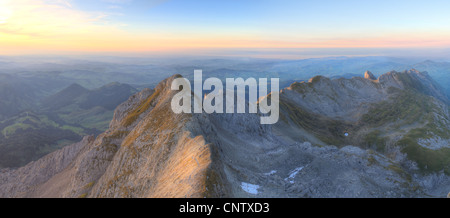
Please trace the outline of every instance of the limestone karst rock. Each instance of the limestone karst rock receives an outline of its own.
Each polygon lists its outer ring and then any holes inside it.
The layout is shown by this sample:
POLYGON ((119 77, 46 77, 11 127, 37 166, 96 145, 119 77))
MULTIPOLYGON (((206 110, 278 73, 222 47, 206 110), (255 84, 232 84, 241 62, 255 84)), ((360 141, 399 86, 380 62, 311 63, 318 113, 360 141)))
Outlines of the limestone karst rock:
MULTIPOLYGON (((117 108, 108 130, 96 137, 86 137, 80 142, 69 146, 48 155, 19 169, 3 169, 0 173, 0 197, 422 197, 426 196, 445 197, 450 189, 450 179, 444 166, 428 164, 425 172, 421 167, 422 162, 414 163, 415 149, 440 157, 439 150, 432 150, 419 144, 405 145, 396 143, 416 128, 424 128, 437 117, 436 128, 449 129, 448 105, 440 100, 439 90, 425 73, 413 71, 384 73, 377 82, 360 77, 332 80, 325 77, 316 77, 305 83, 295 83, 280 93, 280 121, 274 125, 260 125, 259 114, 174 114, 170 108, 171 99, 177 92, 170 89, 171 82, 181 75, 175 75, 159 83, 154 90, 145 89, 135 94, 117 108), (404 101, 409 110, 402 111, 388 104, 405 96, 410 97, 429 106, 423 108, 408 99, 404 101), (375 132, 380 129, 387 129, 393 132, 375 132), (427 122, 420 123, 425 117, 427 122), (429 172, 433 167, 438 170, 429 172)), ((432 133, 433 129, 426 130, 432 133)))
POLYGON ((366 71, 364 75, 364 78, 367 79, 373 80, 377 80, 377 79, 370 71, 366 71))

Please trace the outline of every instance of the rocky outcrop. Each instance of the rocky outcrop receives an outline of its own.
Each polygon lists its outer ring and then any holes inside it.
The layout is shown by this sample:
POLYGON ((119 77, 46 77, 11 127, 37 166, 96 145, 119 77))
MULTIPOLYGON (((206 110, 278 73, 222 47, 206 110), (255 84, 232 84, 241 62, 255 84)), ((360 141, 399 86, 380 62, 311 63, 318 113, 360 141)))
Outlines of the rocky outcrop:
MULTIPOLYGON (((25 197, 36 191, 38 185, 46 182, 69 167, 80 153, 84 149, 95 140, 93 136, 85 136, 81 142, 69 146, 45 156, 37 161, 29 163, 27 165, 16 170, 11 170, 7 169, 2 171, 0 174, 0 197, 25 197)), ((51 189, 58 190, 55 184, 51 189)))
POLYGON ((365 80, 366 79, 373 80, 377 80, 377 79, 370 71, 366 71, 364 75, 365 80))
POLYGON ((305 140, 321 146, 334 145, 341 147, 351 144, 364 149, 371 149, 391 158, 403 167, 399 168, 410 174, 432 174, 446 179, 435 180, 445 189, 438 188, 438 185, 428 186, 423 185, 429 183, 430 177, 416 177, 428 194, 435 196, 442 196, 449 187, 448 176, 450 172, 450 161, 444 157, 449 156, 448 143, 450 136, 450 118, 448 114, 448 101, 439 88, 426 72, 419 72, 415 70, 410 70, 401 73, 393 71, 380 76, 378 80, 372 80, 360 78, 330 80, 323 77, 315 77, 307 83, 295 83, 283 91, 280 97, 281 116, 283 121, 274 126, 275 130, 290 138, 294 141, 305 140), (285 131, 290 128, 299 130, 285 131))
POLYGON ((306 110, 326 116, 344 120, 356 120, 368 110, 368 104, 381 101, 388 98, 388 92, 387 88, 383 88, 384 83, 380 83, 358 77, 350 79, 336 79, 332 80, 325 77, 318 77, 320 76, 312 78, 309 82, 294 83, 289 87, 283 90, 280 98, 294 102, 306 110))
POLYGON ((0 197, 421 197, 426 196, 445 197, 450 187, 450 179, 446 174, 438 173, 424 175, 415 169, 418 165, 409 160, 397 149, 398 155, 390 157, 369 147, 349 143, 344 146, 335 146, 331 143, 325 143, 323 138, 318 137, 318 133, 343 129, 350 133, 348 138, 354 137, 353 128, 374 104, 390 99, 393 94, 391 88, 402 90, 409 89, 412 81, 427 84, 427 75, 412 71, 406 74, 393 72, 383 75, 377 80, 361 78, 331 80, 325 77, 315 77, 306 83, 294 83, 280 94, 281 120, 275 125, 261 125, 259 114, 174 114, 170 108, 170 102, 176 91, 169 90, 172 82, 179 74, 162 81, 154 90, 145 89, 131 97, 117 108, 108 130, 95 138, 86 136, 82 142, 66 147, 22 168, 0 172, 0 197))
POLYGON ((310 79, 309 82, 298 82, 294 83, 289 87, 283 90, 281 98, 291 101, 300 106, 307 111, 337 119, 349 121, 355 121, 368 111, 370 104, 389 99, 392 95, 391 88, 400 89, 412 89, 419 90, 444 102, 448 102, 448 100, 443 94, 438 85, 431 79, 426 72, 420 72, 415 70, 411 70, 400 73, 394 71, 381 75, 377 80, 368 70, 365 74, 366 79, 359 77, 355 77, 351 79, 331 79, 321 76, 317 76, 310 79))
POLYGON ((108 130, 98 136, 95 140, 91 137, 86 138, 81 142, 65 148, 25 167, 15 170, 10 170, 0 173, 0 196, 5 197, 202 197, 206 196, 217 197, 227 195, 221 184, 221 169, 216 169, 212 145, 207 143, 202 135, 196 135, 191 131, 198 129, 191 115, 185 114, 176 115, 170 111, 170 101, 175 92, 170 90, 170 84, 177 75, 163 81, 153 90, 146 89, 130 97, 128 101, 118 107, 108 130))

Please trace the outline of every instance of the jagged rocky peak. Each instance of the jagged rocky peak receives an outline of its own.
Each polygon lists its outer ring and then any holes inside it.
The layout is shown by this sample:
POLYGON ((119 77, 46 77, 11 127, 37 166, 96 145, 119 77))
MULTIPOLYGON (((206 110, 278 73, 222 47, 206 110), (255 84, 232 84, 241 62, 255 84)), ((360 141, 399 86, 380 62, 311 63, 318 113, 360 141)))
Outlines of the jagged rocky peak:
POLYGON ((307 82, 298 82, 292 83, 290 87, 283 90, 280 98, 285 99, 296 104, 309 111, 329 117, 346 120, 357 120, 369 109, 368 105, 393 98, 391 90, 410 90, 427 95, 432 96, 444 102, 448 101, 442 89, 426 72, 420 72, 413 69, 401 72, 393 71, 382 74, 377 80, 369 70, 365 74, 365 78, 360 77, 332 79, 322 76, 316 76, 312 78, 307 82))
MULTIPOLYGON (((399 197, 446 196, 450 187, 450 177, 444 175, 440 180, 429 177, 410 176, 409 171, 402 170, 401 163, 375 151, 369 150, 362 144, 352 143, 365 139, 369 126, 358 126, 358 120, 372 108, 371 104, 389 100, 391 96, 387 90, 391 84, 403 88, 401 81, 410 81, 408 74, 394 73, 382 76, 379 83, 359 77, 332 80, 322 76, 314 77, 310 82, 294 83, 280 95, 280 121, 275 125, 260 125, 258 114, 174 114, 170 108, 170 101, 177 92, 170 89, 172 81, 181 75, 175 75, 161 82, 153 89, 145 89, 131 97, 117 108, 109 129, 96 138, 88 137, 81 142, 55 152, 40 161, 34 162, 20 169, 0 171, 0 197, 215 197, 399 197), (421 184, 432 184, 429 188, 421 184), (346 147, 336 147, 337 143, 346 147)), ((398 123, 398 119, 394 116, 394 122, 398 123)))
POLYGON ((377 80, 377 79, 370 71, 366 71, 364 75, 364 78, 367 79, 373 80, 377 80))
POLYGON ((178 74, 174 74, 174 75, 162 81, 156 86, 155 91, 161 90, 165 90, 165 89, 169 90, 171 89, 171 85, 174 79, 175 80, 177 78, 182 78, 182 75, 178 74))
POLYGON ((308 82, 311 83, 315 83, 321 81, 327 81, 331 80, 327 77, 321 76, 323 75, 320 75, 310 78, 308 82))
POLYGON ((208 129, 208 119, 197 119, 188 114, 174 114, 170 108, 170 99, 178 92, 171 90, 171 82, 181 75, 175 75, 157 84, 154 90, 146 89, 132 96, 117 108, 109 129, 98 136, 95 140, 91 139, 67 147, 62 150, 71 155, 58 155, 61 151, 51 153, 59 162, 64 160, 64 164, 49 162, 33 162, 22 169, 37 168, 50 169, 52 164, 60 167, 56 170, 45 170, 32 174, 21 169, 0 173, 0 197, 11 197, 15 196, 32 197, 203 197, 207 196, 216 197, 221 196, 224 191, 219 190, 223 174, 219 168, 220 160, 213 162, 212 146, 206 142, 202 134, 203 129, 208 129), (22 177, 41 178, 38 180, 23 180, 22 177))
POLYGON ((408 70, 410 71, 406 71, 410 73, 423 74, 429 74, 425 71, 422 72, 417 70, 413 68, 413 69, 408 70))
POLYGON ((110 129, 113 129, 117 127, 123 127, 124 122, 132 120, 136 121, 139 117, 151 108, 152 102, 158 101, 162 96, 167 100, 171 96, 167 96, 175 93, 171 89, 171 85, 174 79, 182 77, 180 74, 176 74, 162 81, 153 89, 145 88, 140 92, 134 94, 126 101, 118 106, 114 112, 114 116, 110 124, 110 129), (130 115, 133 111, 137 113, 134 114, 138 116, 131 119, 125 119, 130 117, 130 115))

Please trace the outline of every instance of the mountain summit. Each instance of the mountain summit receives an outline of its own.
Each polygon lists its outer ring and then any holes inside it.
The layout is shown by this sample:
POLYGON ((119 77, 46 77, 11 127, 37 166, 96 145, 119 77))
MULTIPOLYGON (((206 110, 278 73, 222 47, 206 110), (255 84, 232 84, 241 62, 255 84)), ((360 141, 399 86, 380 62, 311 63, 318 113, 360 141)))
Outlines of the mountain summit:
POLYGON ((366 71, 364 75, 364 77, 365 79, 376 80, 376 78, 370 71, 366 71))
POLYGON ((448 105, 440 99, 439 90, 425 73, 412 71, 386 73, 376 80, 359 77, 332 80, 321 76, 312 78, 309 82, 295 83, 280 92, 280 121, 274 125, 260 125, 258 114, 174 114, 170 107, 171 98, 178 92, 170 89, 171 82, 181 75, 175 75, 159 83, 154 90, 145 89, 135 94, 117 108, 108 130, 96 137, 88 136, 78 143, 68 146, 24 167, 14 170, 3 170, 0 174, 0 197, 421 197, 426 196, 445 197, 450 190, 449 163, 449 114, 448 105))

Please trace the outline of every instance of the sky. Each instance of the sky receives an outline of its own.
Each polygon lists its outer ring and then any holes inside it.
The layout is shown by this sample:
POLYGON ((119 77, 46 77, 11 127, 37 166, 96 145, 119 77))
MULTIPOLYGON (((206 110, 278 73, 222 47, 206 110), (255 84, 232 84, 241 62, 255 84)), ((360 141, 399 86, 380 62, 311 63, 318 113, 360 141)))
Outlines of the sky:
POLYGON ((378 0, 374 1, 346 0, 200 0, 0 0, 0 55, 47 54, 126 54, 169 53, 180 54, 197 52, 231 54, 247 51, 255 51, 259 54, 269 51, 275 54, 289 53, 296 49, 300 51, 316 49, 324 52, 340 50, 345 51, 359 50, 357 53, 375 53, 389 50, 408 51, 412 49, 437 51, 450 48, 450 0, 395 0, 378 0))

